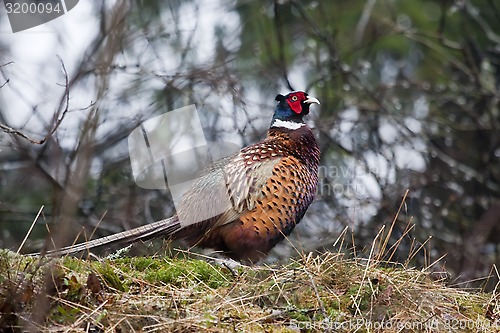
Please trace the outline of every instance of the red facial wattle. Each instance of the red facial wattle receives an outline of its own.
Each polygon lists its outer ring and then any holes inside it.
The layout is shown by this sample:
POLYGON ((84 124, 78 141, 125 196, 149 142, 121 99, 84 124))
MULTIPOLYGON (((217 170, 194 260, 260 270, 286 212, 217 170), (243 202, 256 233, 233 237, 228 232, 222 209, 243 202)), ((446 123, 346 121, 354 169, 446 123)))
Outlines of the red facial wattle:
POLYGON ((301 104, 306 98, 305 94, 301 92, 297 92, 299 93, 294 93, 289 95, 287 99, 287 102, 290 107, 295 113, 300 114, 302 113, 302 104, 301 104))

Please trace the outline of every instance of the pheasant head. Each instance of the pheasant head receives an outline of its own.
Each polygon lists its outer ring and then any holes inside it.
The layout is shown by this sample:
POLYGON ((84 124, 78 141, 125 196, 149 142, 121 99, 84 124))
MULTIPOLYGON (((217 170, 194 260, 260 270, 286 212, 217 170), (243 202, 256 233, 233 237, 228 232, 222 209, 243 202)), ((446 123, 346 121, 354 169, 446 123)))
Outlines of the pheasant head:
POLYGON ((271 123, 271 127, 280 127, 292 130, 297 129, 305 125, 302 117, 309 113, 309 108, 312 103, 321 104, 316 98, 308 96, 308 94, 302 91, 296 91, 290 93, 285 96, 280 94, 276 96, 276 101, 279 102, 277 106, 271 123))

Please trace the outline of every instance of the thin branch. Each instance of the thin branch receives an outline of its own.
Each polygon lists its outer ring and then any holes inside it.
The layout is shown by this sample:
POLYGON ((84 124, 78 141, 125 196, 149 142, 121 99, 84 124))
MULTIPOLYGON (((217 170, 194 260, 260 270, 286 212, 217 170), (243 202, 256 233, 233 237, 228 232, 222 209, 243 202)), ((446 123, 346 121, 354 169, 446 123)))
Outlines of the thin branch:
POLYGON ((279 0, 274 0, 274 21, 278 46, 279 67, 280 67, 282 72, 283 78, 288 88, 293 91, 294 90, 290 82, 288 77, 286 59, 284 51, 284 40, 281 27, 282 27, 282 23, 280 21, 280 15, 279 0))
POLYGON ((1 86, 0 84, 0 89, 2 88, 10 82, 10 79, 8 79, 3 71, 2 67, 4 67, 10 65, 14 63, 13 61, 10 61, 4 64, 0 65, 0 72, 4 78, 5 80, 5 81, 1 86))
POLYGON ((65 67, 64 63, 60 57, 58 56, 61 62, 62 68, 64 73, 65 81, 65 91, 64 96, 65 106, 64 110, 61 115, 57 119, 57 112, 55 117, 56 119, 54 125, 47 135, 43 139, 39 140, 34 139, 25 134, 19 130, 13 128, 4 124, 0 124, 0 128, 6 133, 12 134, 23 138, 29 141, 34 144, 42 145, 52 136, 59 127, 63 121, 65 117, 68 112, 69 104, 69 85, 68 74, 65 67))
POLYGON ((10 79, 6 79, 6 81, 1 85, 0 86, 0 90, 2 88, 10 82, 10 79))
POLYGON ((361 41, 365 30, 376 2, 376 0, 367 0, 367 1, 363 9, 362 14, 360 18, 356 27, 354 39, 356 44, 360 45, 359 44, 361 41))

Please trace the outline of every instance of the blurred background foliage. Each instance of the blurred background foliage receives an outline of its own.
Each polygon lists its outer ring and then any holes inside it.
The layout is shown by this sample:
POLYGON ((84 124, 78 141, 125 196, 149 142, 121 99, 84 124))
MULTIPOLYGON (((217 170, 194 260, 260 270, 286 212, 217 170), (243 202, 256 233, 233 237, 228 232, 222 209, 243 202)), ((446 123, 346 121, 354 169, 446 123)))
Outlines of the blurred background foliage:
MULTIPOLYGON (((475 280, 484 284, 493 264, 500 264, 500 147, 499 143, 500 5, 491 0, 433 0, 417 1, 395 0, 336 1, 260 0, 178 0, 162 2, 146 1, 94 2, 90 12, 100 28, 79 58, 63 59, 69 69, 67 90, 59 86, 59 95, 33 102, 31 113, 20 125, 8 97, 0 99, 0 123, 4 125, 0 140, 0 200, 1 246, 16 249, 42 204, 43 214, 23 251, 40 250, 46 237, 46 226, 61 235, 60 243, 68 244, 76 237, 102 236, 170 216, 175 211, 168 191, 141 189, 134 184, 126 142, 127 135, 145 119, 193 103, 198 107, 208 141, 228 141, 246 145, 262 138, 269 124, 276 94, 294 90, 306 90, 322 102, 309 116, 322 150, 320 181, 317 198, 289 242, 277 247, 268 260, 283 259, 299 251, 338 250, 338 236, 344 238, 342 250, 365 257, 383 225, 386 232, 397 217, 388 245, 399 244, 392 259, 422 267, 445 255, 433 269, 449 271, 455 282, 475 280), (35 144, 5 129, 14 128, 33 137, 45 137, 62 117, 63 121, 43 144, 35 144), (425 250, 415 256, 410 255, 422 246, 425 250)), ((23 90, 15 83, 17 67, 7 44, 3 43, 0 62, 2 77, 0 95, 23 90)), ((63 81, 60 64, 52 68, 59 83, 63 81)), ((60 34, 61 45, 70 37, 60 34)))

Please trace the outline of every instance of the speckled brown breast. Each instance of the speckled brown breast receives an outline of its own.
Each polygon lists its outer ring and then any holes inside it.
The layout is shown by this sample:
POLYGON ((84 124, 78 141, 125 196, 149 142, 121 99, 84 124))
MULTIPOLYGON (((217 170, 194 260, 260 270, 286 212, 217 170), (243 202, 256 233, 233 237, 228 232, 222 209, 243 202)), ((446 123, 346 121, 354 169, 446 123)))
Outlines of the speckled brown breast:
POLYGON ((228 256, 252 262, 256 262, 268 253, 277 243, 290 234, 293 229, 302 218, 307 208, 312 201, 316 190, 317 174, 311 173, 306 166, 301 163, 294 157, 285 157, 276 165, 271 176, 267 181, 262 190, 262 198, 257 201, 254 209, 245 213, 234 223, 222 226, 220 230, 225 247, 228 256))

